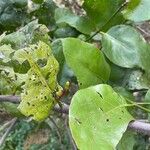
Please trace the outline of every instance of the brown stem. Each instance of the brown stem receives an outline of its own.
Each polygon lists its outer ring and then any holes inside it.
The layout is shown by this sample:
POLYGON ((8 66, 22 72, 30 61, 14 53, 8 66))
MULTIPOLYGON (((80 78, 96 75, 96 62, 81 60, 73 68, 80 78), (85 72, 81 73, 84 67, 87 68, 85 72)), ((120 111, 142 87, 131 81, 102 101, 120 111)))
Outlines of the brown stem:
MULTIPOLYGON (((150 123, 146 122, 148 121, 134 120, 136 121, 131 121, 128 126, 128 129, 135 131, 139 133, 142 133, 146 135, 150 135, 150 123)), ((18 96, 8 96, 0 95, 0 102, 4 102, 19 103, 20 101, 20 97, 18 96)), ((67 105, 64 103, 62 103, 62 108, 59 107, 59 105, 56 105, 54 108, 55 111, 60 113, 69 114, 69 105, 67 105)))
POLYGON ((4 95, 0 95, 0 102, 8 102, 15 103, 19 103, 20 99, 20 96, 16 96, 4 95))
POLYGON ((18 118, 13 118, 15 119, 12 119, 11 125, 8 127, 6 131, 3 135, 0 140, 0 148, 2 146, 5 141, 5 140, 9 134, 16 123, 17 119, 18 118))

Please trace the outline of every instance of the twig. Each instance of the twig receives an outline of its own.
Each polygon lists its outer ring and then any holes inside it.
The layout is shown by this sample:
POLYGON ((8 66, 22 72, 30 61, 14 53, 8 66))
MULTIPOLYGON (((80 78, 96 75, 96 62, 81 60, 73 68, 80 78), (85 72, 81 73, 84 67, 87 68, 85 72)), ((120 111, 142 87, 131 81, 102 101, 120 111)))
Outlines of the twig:
POLYGON ((71 143, 73 147, 73 150, 77 150, 77 147, 74 141, 71 133, 70 128, 68 128, 68 119, 67 117, 65 121, 65 125, 69 138, 71 143))
POLYGON ((70 128, 66 127, 67 129, 68 135, 72 144, 73 148, 73 150, 78 150, 76 145, 74 141, 71 133, 70 128))
MULTIPOLYGON (((20 100, 20 96, 14 96, 4 95, 0 95, 0 102, 6 102, 15 103, 19 103, 21 99, 20 100)), ((61 107, 57 104, 54 108, 54 110, 61 113, 68 114, 68 110, 69 106, 67 104, 63 103, 62 104, 62 108, 59 108, 61 107)))
POLYGON ((115 16, 128 4, 128 1, 125 1, 114 13, 106 23, 99 29, 91 36, 86 40, 86 42, 90 40, 100 32, 108 23, 110 23, 115 16))
MULTIPOLYGON (((134 130, 134 131, 148 135, 150 135, 150 122, 149 124, 146 120, 145 122, 140 120, 135 120, 137 121, 133 121, 129 123, 128 128, 129 129, 134 130)), ((4 101, 15 103, 13 102, 17 103, 15 102, 19 103, 20 99, 20 97, 16 96, 7 96, 1 95, 0 98, 0 102, 6 102, 4 101), (16 101, 15 99, 16 97, 16 101)), ((69 106, 63 103, 62 104, 63 107, 61 109, 57 104, 54 108, 54 110, 57 112, 67 114, 69 113, 69 106)))
POLYGON ((19 103, 20 99, 20 97, 19 96, 15 96, 5 95, 0 95, 0 102, 8 102, 15 103, 19 103))
POLYGON ((0 140, 0 148, 2 146, 5 141, 5 140, 11 131, 15 124, 17 120, 17 118, 15 118, 13 119, 11 124, 3 135, 0 140))
POLYGON ((68 105, 64 103, 62 103, 62 108, 57 104, 56 106, 55 104, 54 111, 61 113, 66 114, 70 113, 69 112, 69 105, 68 105))
POLYGON ((129 129, 133 131, 137 131, 135 132, 141 133, 146 135, 150 135, 150 123, 145 122, 136 120, 131 122, 130 122, 128 126, 128 130, 129 129))
POLYGON ((150 37, 150 34, 148 33, 139 26, 136 26, 137 29, 143 33, 146 37, 150 37))
POLYGON ((7 122, 1 127, 0 128, 0 132, 1 132, 5 129, 11 124, 13 120, 7 122))
POLYGON ((53 119, 54 118, 49 117, 51 122, 52 122, 56 129, 56 132, 58 136, 60 144, 62 145, 63 141, 62 143, 62 138, 60 130, 56 123, 53 119))

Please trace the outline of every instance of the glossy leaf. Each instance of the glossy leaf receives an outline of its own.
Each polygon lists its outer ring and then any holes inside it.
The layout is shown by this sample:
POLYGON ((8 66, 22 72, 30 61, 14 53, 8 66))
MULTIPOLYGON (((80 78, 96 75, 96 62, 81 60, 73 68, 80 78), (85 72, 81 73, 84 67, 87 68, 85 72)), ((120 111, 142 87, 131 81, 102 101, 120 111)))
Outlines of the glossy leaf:
POLYGON ((24 91, 21 95, 21 100, 22 100, 18 108, 25 116, 31 116, 36 120, 40 121, 44 119, 49 115, 50 111, 53 107, 56 102, 53 94, 60 88, 58 84, 57 83, 57 76, 58 70, 59 68, 58 63, 52 54, 50 47, 46 44, 40 41, 38 45, 31 45, 29 48, 18 50, 15 54, 14 58, 18 58, 18 62, 23 63, 26 59, 29 63, 31 68, 30 69, 27 73, 28 77, 23 87, 24 91))
POLYGON ((63 50, 66 61, 66 62, 68 65, 74 72, 77 77, 80 87, 81 88, 89 87, 89 86, 97 84, 106 82, 109 78, 110 73, 110 69, 109 66, 105 60, 104 56, 103 56, 102 52, 93 45, 82 41, 78 39, 72 38, 67 38, 62 40, 63 50))
POLYGON ((114 25, 119 24, 123 21, 123 18, 120 12, 118 12, 118 14, 109 21, 112 17, 118 10, 124 2, 124 0, 116 0, 114 3, 114 0, 84 0, 83 7, 87 13, 88 16, 90 17, 91 21, 95 23, 96 27, 101 28, 103 27, 103 29, 107 29, 114 25))
POLYGON ((150 62, 149 60, 150 56, 150 46, 149 46, 141 35, 140 33, 139 33, 133 28, 129 26, 124 25, 120 25, 112 28, 106 33, 102 33, 102 43, 103 51, 110 61, 119 66, 127 68, 132 68, 137 67, 147 71, 149 70, 150 62))
POLYGON ((91 32, 95 30, 95 26, 94 25, 88 18, 84 17, 78 16, 72 13, 69 9, 59 8, 57 10, 56 8, 55 14, 55 18, 56 22, 58 25, 61 24, 65 23, 69 25, 82 33, 86 34, 90 34, 91 32))
POLYGON ((126 19, 136 22, 142 22, 148 20, 150 20, 150 11, 148 11, 150 7, 150 1, 148 0, 130 0, 128 5, 126 9, 123 12, 124 15, 126 19))
POLYGON ((100 150, 98 149, 102 148, 105 150, 114 150, 117 145, 119 142, 124 132, 126 131, 128 124, 133 118, 126 109, 125 107, 127 104, 124 98, 120 95, 115 92, 109 85, 101 84, 99 85, 80 90, 74 95, 70 106, 69 113, 69 123, 73 137, 79 149, 86 150, 100 150))

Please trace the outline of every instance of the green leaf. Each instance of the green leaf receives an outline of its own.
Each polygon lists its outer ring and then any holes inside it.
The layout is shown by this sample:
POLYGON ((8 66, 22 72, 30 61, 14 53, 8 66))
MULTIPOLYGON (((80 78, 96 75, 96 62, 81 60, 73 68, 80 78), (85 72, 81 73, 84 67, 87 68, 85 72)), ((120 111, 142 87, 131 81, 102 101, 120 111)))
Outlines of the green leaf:
POLYGON ((16 57, 16 60, 10 60, 13 55, 13 49, 15 50, 26 47, 30 44, 32 44, 36 43, 40 40, 48 44, 50 44, 49 39, 48 30, 46 27, 46 26, 38 24, 37 20, 31 22, 24 27, 15 32, 14 32, 10 34, 1 36, 0 44, 1 48, 0 52, 2 55, 1 56, 4 62, 9 61, 11 61, 6 65, 13 67, 15 72, 22 73, 26 73, 29 69, 30 67, 28 62, 24 62, 23 66, 18 63, 18 59, 16 57), (12 45, 10 46, 3 46, 5 45, 12 45), (4 55, 5 55, 5 57, 3 56, 4 55), (8 56, 9 55, 11 56, 8 56))
POLYGON ((64 26, 66 27, 61 27, 57 29, 54 33, 54 37, 57 38, 62 38, 73 37, 77 37, 79 33, 76 29, 69 26, 64 26))
POLYGON ((47 34, 48 30, 46 27, 46 26, 38 24, 38 22, 39 21, 35 20, 31 22, 25 26, 21 28, 17 31, 7 35, 2 38, 0 45, 7 44, 7 45, 9 44, 13 47, 11 48, 18 49, 23 48, 28 46, 29 44, 33 44, 38 42, 39 40, 43 41, 47 43, 49 43, 49 38, 47 34))
POLYGON ((148 0, 130 0, 128 5, 126 9, 123 12, 124 15, 126 19, 136 22, 142 22, 148 20, 150 20, 150 11, 148 11, 150 7, 150 1, 148 0))
POLYGON ((0 35, 0 44, 2 40, 6 35, 5 31, 4 33, 0 35))
POLYGON ((55 12, 55 10, 57 7, 53 0, 34 0, 34 2, 37 1, 35 2, 39 1, 37 2, 41 3, 41 5, 37 5, 37 9, 31 13, 31 15, 36 17, 39 21, 40 24, 43 24, 47 26, 50 31, 52 31, 56 28, 54 16, 55 12))
POLYGON ((129 26, 123 25, 120 25, 113 27, 106 33, 102 33, 102 43, 103 51, 110 61, 119 66, 127 68, 132 68, 137 67, 147 71, 149 70, 150 62, 149 60, 150 56, 150 46, 149 46, 141 35, 140 33, 139 33, 133 28, 129 26))
POLYGON ((16 73, 14 72, 13 68, 12 68, 8 66, 0 66, 0 77, 1 81, 0 88, 0 94, 11 95, 16 94, 20 94, 21 89, 21 85, 26 81, 27 76, 26 74, 22 74, 16 73))
POLYGON ((57 10, 56 8, 55 14, 55 18, 56 22, 58 25, 66 23, 67 24, 74 28, 82 33, 86 34, 90 34, 91 32, 95 30, 95 26, 94 25, 88 18, 80 16, 78 16, 72 13, 69 9, 59 8, 57 10))
POLYGON ((63 49, 61 40, 54 40, 56 41, 52 42, 51 47, 52 45, 52 50, 55 57, 59 63, 59 69, 60 67, 58 75, 58 81, 60 85, 64 86, 67 81, 69 81, 74 78, 74 74, 72 70, 70 69, 66 63, 65 58, 63 53, 63 49))
POLYGON ((32 0, 33 2, 39 4, 43 3, 43 0, 32 0))
MULTIPOLYGON (((150 89, 149 89, 146 94, 144 100, 145 103, 150 103, 150 89)), ((150 113, 148 113, 148 119, 150 122, 150 113)), ((150 109, 150 105, 148 105, 147 108, 150 109)))
POLYGON ((10 56, 14 51, 11 47, 10 45, 4 45, 0 46, 0 59, 3 63, 7 63, 7 62, 11 61, 11 56, 10 56))
POLYGON ((135 138, 135 134, 134 133, 130 131, 126 131, 123 135, 123 136, 118 145, 117 146, 117 150, 133 150, 133 148, 136 142, 135 138))
POLYGON ((133 118, 128 112, 125 107, 127 104, 124 98, 120 95, 115 92, 109 85, 101 84, 99 85, 80 90, 74 95, 70 106, 69 113, 69 123, 73 137, 79 149, 86 150, 98 150, 101 148, 105 150, 114 150, 117 145, 119 142, 124 132, 126 131, 128 124, 133 118))
POLYGON ((117 15, 110 21, 109 20, 111 19, 109 18, 113 18, 112 17, 118 10, 124 2, 124 0, 116 0, 114 3, 114 0, 84 0, 83 7, 87 13, 87 14, 90 18, 91 21, 95 23, 96 27, 100 28, 104 27, 103 30, 105 27, 105 30, 109 29, 111 26, 121 23, 123 21, 123 17, 122 17, 121 13, 117 13, 119 14, 117 15), (108 20, 109 22, 108 24, 108 20))
POLYGON ((68 65, 74 72, 79 82, 80 88, 83 88, 88 87, 92 85, 96 85, 97 84, 106 82, 109 78, 110 73, 110 69, 109 66, 105 60, 104 56, 103 56, 102 52, 93 45, 82 41, 78 39, 72 38, 67 38, 62 40, 63 50, 66 61, 66 62, 68 65))
POLYGON ((150 87, 150 83, 149 76, 150 75, 146 74, 140 70, 132 70, 128 72, 127 71, 125 77, 124 75, 124 80, 123 82, 125 83, 123 83, 127 89, 132 90, 136 90, 149 89, 150 87))
POLYGON ((56 102, 54 95, 55 92, 60 89, 60 87, 57 82, 57 75, 59 68, 58 62, 57 62, 52 53, 50 47, 46 44, 42 42, 39 42, 38 45, 31 45, 29 48, 23 49, 16 51, 14 58, 18 58, 18 62, 23 63, 26 59, 29 63, 31 67, 27 73, 28 77, 26 81, 25 80, 25 85, 21 88, 25 89, 21 95, 21 100, 22 100, 18 108, 25 116, 32 116, 33 118, 34 119, 39 121, 43 120, 49 115, 50 111, 53 107, 56 102))
POLYGON ((149 89, 150 87, 150 85, 149 74, 146 73, 140 69, 126 69, 118 66, 114 64, 109 65, 111 66, 111 69, 110 80, 109 80, 112 86, 113 85, 121 86, 129 90, 136 90, 149 89))
POLYGON ((17 27, 21 25, 25 22, 27 15, 27 0, 1 0, 0 3, 0 31, 8 30, 7 31, 13 30, 17 27))
POLYGON ((120 67, 110 62, 110 64, 109 62, 111 70, 110 77, 110 81, 117 84, 118 82, 119 84, 119 81, 123 79, 127 69, 120 67))
POLYGON ((18 104, 8 103, 10 102, 4 102, 6 103, 1 103, 0 105, 4 108, 7 113, 14 117, 16 117, 20 118, 24 117, 21 113, 17 108, 18 104))
POLYGON ((121 87, 114 87, 114 89, 113 87, 114 91, 124 97, 125 99, 134 100, 134 96, 133 96, 132 92, 127 91, 125 88, 121 87))
POLYGON ((145 96, 145 101, 148 102, 150 101, 150 90, 148 90, 145 96))

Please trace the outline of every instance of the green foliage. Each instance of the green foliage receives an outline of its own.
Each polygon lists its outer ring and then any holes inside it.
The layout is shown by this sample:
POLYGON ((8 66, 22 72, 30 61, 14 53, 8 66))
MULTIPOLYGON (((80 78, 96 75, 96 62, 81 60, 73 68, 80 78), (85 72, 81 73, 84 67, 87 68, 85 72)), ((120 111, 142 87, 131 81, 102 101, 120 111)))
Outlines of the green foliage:
POLYGON ((133 150, 133 148, 136 142, 134 133, 130 131, 126 131, 128 132, 125 132, 122 138, 117 146, 117 150, 133 150))
POLYGON ((119 24, 123 21, 123 18, 121 13, 118 13, 116 17, 115 15, 115 18, 109 22, 110 19, 116 12, 121 6, 124 2, 124 0, 116 0, 114 4, 114 0, 106 0, 108 1, 102 0, 97 0, 93 2, 93 0, 84 0, 83 7, 86 11, 88 16, 90 17, 91 21, 93 21, 94 22, 96 27, 98 28, 102 28, 106 30, 107 29, 114 25, 119 24))
POLYGON ((94 32, 95 27, 93 23, 86 17, 84 17, 78 16, 74 14, 67 9, 58 8, 57 10, 56 8, 55 15, 56 23, 60 26, 64 25, 62 24, 67 24, 73 27, 77 30, 81 32, 82 33, 86 34, 90 34, 93 30, 94 32))
POLYGON ((0 32, 2 32, 2 30, 8 30, 6 31, 13 30, 18 26, 19 26, 24 23, 26 19, 26 14, 27 16, 26 12, 27 0, 1 0, 0 3, 0 29, 1 27, 0 32))
POLYGON ((13 130, 10 134, 5 143, 1 148, 0 146, 0 150, 24 150, 28 148, 28 150, 38 150, 42 149, 47 150, 58 150, 62 149, 67 150, 72 150, 72 147, 68 138, 67 132, 66 131, 64 127, 62 127, 61 131, 62 138, 62 142, 63 146, 59 144, 59 138, 56 131, 55 127, 50 126, 45 123, 44 122, 40 124, 36 122, 33 121, 29 122, 22 120, 23 121, 19 121, 17 125, 15 126, 13 130), (35 135, 34 139, 30 139, 29 137, 34 134, 36 134, 35 135), (37 141, 39 143, 37 144, 33 143, 33 141, 37 141), (40 133, 41 131, 41 135, 35 133, 39 133, 40 133), (45 142, 42 142, 42 140, 44 141, 45 139, 45 142), (46 132, 48 132, 48 136, 47 134, 46 132))
POLYGON ((53 53, 55 57, 59 63, 59 70, 58 77, 58 81, 60 85, 64 86, 67 81, 72 81, 74 78, 74 74, 72 70, 70 69, 66 63, 65 58, 63 53, 63 49, 61 40, 57 40, 52 43, 52 47, 53 53))
POLYGON ((119 66, 127 68, 131 68, 138 67, 146 71, 149 69, 149 64, 150 48, 149 46, 141 35, 140 33, 139 33, 133 28, 129 26, 124 25, 120 25, 118 26, 113 27, 106 33, 102 33, 102 41, 103 51, 105 54, 109 59, 111 61, 115 64, 119 66), (134 55, 134 60, 133 58, 134 55))
POLYGON ((77 37, 78 33, 75 29, 69 26, 64 26, 66 27, 61 27, 57 29, 54 33, 54 37, 59 38, 73 37, 77 37))
POLYGON ((19 50, 15 53, 14 58, 18 58, 18 61, 21 63, 26 60, 29 62, 31 68, 28 70, 27 75, 28 76, 23 87, 24 90, 22 94, 21 93, 21 98, 22 100, 18 108, 25 116, 31 116, 36 120, 40 121, 44 119, 48 116, 50 111, 53 107, 56 102, 53 93, 59 90, 59 85, 58 85, 56 80, 58 71, 59 68, 58 63, 52 54, 51 50, 49 46, 42 42, 38 42, 40 43, 37 45, 33 45, 28 48, 19 50))
POLYGON ((36 42, 39 40, 41 40, 47 43, 49 39, 49 37, 47 35, 48 29, 43 25, 38 24, 38 21, 36 20, 31 22, 25 26, 21 28, 17 31, 7 35, 3 37, 1 41, 1 45, 4 44, 11 44, 12 48, 17 49, 24 48, 28 46, 30 44, 38 43, 36 42))
POLYGON ((125 99, 120 95, 115 92, 109 85, 101 84, 99 85, 78 91, 74 96, 70 107, 69 115, 70 121, 69 119, 69 124, 74 138, 78 147, 83 150, 88 150, 86 149, 93 150, 91 149, 97 150, 101 147, 106 150, 114 150, 126 129, 129 121, 133 120, 133 118, 126 109, 127 104, 125 99))
POLYGON ((71 38, 67 38, 62 40, 63 50, 67 64, 70 66, 76 75, 77 76, 80 88, 84 88, 88 87, 92 85, 96 85, 97 84, 106 82, 109 78, 110 70, 109 66, 105 60, 105 59, 101 51, 98 50, 94 45, 81 41, 78 39, 71 38), (83 75, 86 74, 86 76, 83 75))
MULTIPOLYGON (((82 6, 72 5, 80 12, 76 13, 72 12, 73 8, 66 8, 58 7, 53 0, 0 0, 0 7, 0 43, 0 95, 16 95, 21 97, 21 102, 18 104, 13 104, 6 102, 1 102, 0 107, 13 116, 22 119, 31 117, 33 120, 45 122, 51 113, 53 108, 57 103, 66 102, 71 105, 69 109, 69 122, 72 134, 79 149, 84 150, 102 149, 107 150, 115 149, 120 150, 145 149, 149 146, 147 137, 140 136, 126 130, 129 122, 134 119, 132 115, 141 120, 141 116, 145 119, 149 118, 149 111, 150 107, 146 104, 142 106, 136 103, 136 94, 141 95, 140 102, 145 95, 144 103, 149 103, 150 76, 150 45, 140 33, 136 29, 137 22, 142 22, 150 19, 150 14, 149 10, 150 4, 150 0, 132 0, 128 1, 122 0, 84 0, 82 6), (132 107, 128 109, 125 108, 129 106, 136 106, 146 111, 148 111, 144 113, 132 107), (138 145, 141 138, 141 146, 138 145), (145 137, 146 141, 142 142, 145 137), (69 86, 68 81, 71 83, 69 86)), ((27 124, 22 128, 15 130, 7 140, 1 149, 16 149, 20 150, 24 148, 23 141, 26 140, 26 132, 30 131, 39 123, 34 123, 31 129, 27 124)), ((53 134, 49 143, 41 144, 31 144, 30 150, 39 149, 71 149, 70 146, 63 147, 55 141, 57 141, 53 134)), ((36 133, 30 133, 30 137, 35 137, 36 133)))
POLYGON ((31 11, 31 16, 34 16, 38 18, 40 24, 45 24, 48 28, 51 32, 52 31, 56 28, 55 23, 54 16, 55 10, 57 7, 53 1, 54 0, 33 0, 33 2, 40 3, 42 3, 37 8, 35 11, 34 9, 32 13, 31 11))
POLYGON ((8 103, 10 102, 5 102, 1 104, 1 105, 5 110, 7 113, 14 117, 23 118, 24 117, 22 113, 17 109, 18 105, 19 104, 8 103))
POLYGON ((150 11, 146 11, 149 9, 150 5, 150 1, 148 0, 130 0, 128 5, 127 7, 123 12, 123 13, 126 19, 127 18, 129 20, 136 22, 140 22, 148 20, 150 20, 150 11))

